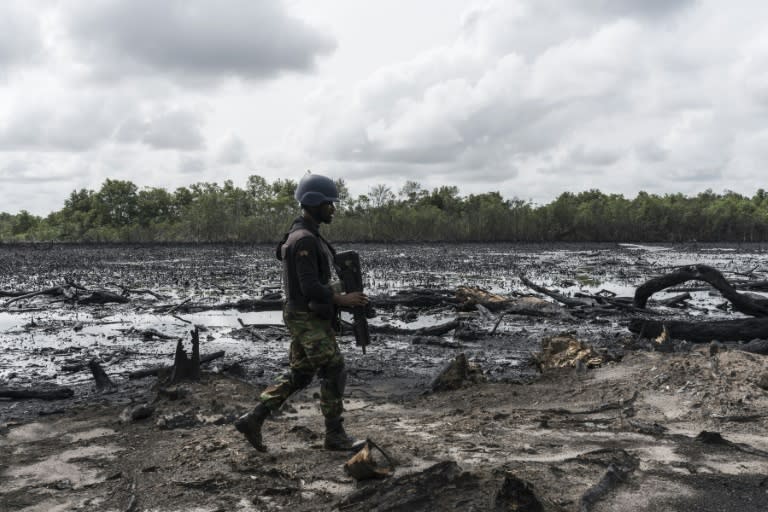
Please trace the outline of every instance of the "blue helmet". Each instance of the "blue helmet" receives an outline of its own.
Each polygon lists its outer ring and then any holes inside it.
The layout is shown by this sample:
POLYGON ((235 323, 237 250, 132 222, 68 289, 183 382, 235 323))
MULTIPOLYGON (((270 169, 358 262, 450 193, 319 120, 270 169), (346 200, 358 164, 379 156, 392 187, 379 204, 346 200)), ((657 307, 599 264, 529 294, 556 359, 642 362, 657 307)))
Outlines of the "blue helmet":
POLYGON ((338 202, 339 200, 337 188, 334 182, 330 178, 320 175, 307 173, 303 176, 296 189, 294 196, 299 203, 306 206, 318 206, 326 202, 338 202))

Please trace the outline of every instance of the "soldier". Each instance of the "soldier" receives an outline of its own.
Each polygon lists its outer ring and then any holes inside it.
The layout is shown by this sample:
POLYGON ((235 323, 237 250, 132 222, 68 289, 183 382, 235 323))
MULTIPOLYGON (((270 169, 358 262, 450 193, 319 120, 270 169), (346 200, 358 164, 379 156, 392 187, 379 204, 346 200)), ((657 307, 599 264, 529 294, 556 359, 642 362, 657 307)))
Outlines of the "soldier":
POLYGON ((336 341, 334 329, 335 307, 364 306, 369 300, 363 292, 342 293, 335 291, 330 282, 334 250, 318 231, 321 223, 331 224, 335 210, 334 203, 339 201, 336 184, 325 176, 307 173, 301 180, 294 194, 302 209, 302 216, 298 217, 277 247, 276 255, 283 265, 283 285, 286 298, 283 311, 284 322, 292 337, 289 356, 290 370, 262 392, 258 404, 253 411, 241 417, 235 422, 235 426, 258 451, 267 451, 263 443, 261 429, 266 418, 281 406, 290 395, 308 386, 316 374, 321 378, 320 406, 326 425, 324 448, 331 450, 349 450, 355 441, 347 435, 342 425, 343 397, 346 380, 345 362, 336 341))

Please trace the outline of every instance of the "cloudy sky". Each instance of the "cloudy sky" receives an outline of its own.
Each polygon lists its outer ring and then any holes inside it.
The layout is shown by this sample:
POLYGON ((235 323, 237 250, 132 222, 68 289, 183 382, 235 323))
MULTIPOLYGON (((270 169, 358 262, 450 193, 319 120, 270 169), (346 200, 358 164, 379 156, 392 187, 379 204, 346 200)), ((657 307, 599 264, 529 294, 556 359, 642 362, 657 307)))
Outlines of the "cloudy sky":
POLYGON ((355 196, 382 182, 396 191, 409 179, 429 188, 456 184, 464 194, 492 191, 542 204, 564 192, 594 188, 631 197, 641 190, 659 194, 733 190, 750 195, 768 184, 764 178, 768 162, 768 2, 757 0, 516 0, 69 0, 2 0, 0 12, 0 211, 15 213, 23 209, 42 215, 61 208, 72 189, 98 189, 106 178, 131 180, 139 186, 176 187, 203 181, 244 185, 248 175, 298 179, 305 170, 345 178, 355 196))

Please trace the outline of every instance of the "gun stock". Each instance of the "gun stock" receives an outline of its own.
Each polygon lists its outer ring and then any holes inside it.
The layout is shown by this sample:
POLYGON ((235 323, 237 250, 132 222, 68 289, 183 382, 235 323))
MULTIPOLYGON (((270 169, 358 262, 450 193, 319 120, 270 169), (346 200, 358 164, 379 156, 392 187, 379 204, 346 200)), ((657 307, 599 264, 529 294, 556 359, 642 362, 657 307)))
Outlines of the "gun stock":
MULTIPOLYGON (((343 285, 345 292, 363 291, 363 282, 359 256, 357 252, 353 251, 344 251, 336 254, 334 263, 338 275, 343 285)), ((366 348, 370 343, 370 337, 367 319, 370 315, 369 311, 369 307, 361 306, 350 308, 353 315, 353 330, 356 341, 356 345, 362 348, 363 353, 366 353, 366 348)))

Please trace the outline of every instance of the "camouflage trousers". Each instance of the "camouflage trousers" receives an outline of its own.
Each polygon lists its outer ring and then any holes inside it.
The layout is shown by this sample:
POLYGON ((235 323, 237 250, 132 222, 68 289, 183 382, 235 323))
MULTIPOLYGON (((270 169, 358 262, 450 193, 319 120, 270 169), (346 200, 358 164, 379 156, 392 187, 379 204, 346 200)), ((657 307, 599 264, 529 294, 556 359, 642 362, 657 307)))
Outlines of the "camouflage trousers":
POLYGON ((261 393, 259 400, 271 410, 276 410, 294 393, 308 386, 316 374, 322 379, 320 394, 320 405, 323 415, 328 418, 339 417, 343 411, 343 395, 346 382, 346 373, 344 359, 339 349, 330 321, 322 319, 310 312, 283 311, 284 322, 292 337, 290 348, 290 371, 278 378, 276 382, 261 393))

